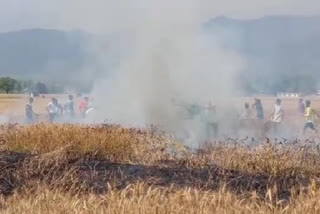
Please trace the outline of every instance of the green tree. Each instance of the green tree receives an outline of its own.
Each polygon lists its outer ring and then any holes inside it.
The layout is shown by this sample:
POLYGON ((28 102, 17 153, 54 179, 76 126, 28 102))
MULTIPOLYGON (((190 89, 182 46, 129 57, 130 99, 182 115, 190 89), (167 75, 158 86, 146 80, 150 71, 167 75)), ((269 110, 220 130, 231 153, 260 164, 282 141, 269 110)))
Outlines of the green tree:
POLYGON ((18 84, 20 83, 16 80, 10 77, 1 77, 0 80, 0 90, 3 91, 8 94, 9 93, 15 90, 17 86, 17 84, 18 84))
POLYGON ((39 82, 37 83, 36 83, 35 87, 35 91, 40 94, 48 94, 48 90, 46 85, 43 83, 39 82))

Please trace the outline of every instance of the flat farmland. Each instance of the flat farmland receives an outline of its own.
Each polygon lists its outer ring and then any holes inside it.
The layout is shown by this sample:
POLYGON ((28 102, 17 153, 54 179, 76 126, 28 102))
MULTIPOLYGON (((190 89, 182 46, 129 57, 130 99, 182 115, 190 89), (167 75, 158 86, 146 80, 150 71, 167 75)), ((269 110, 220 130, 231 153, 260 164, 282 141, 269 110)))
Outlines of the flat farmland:
MULTIPOLYGON (((5 114, 9 115, 18 116, 24 115, 25 111, 25 106, 28 101, 28 95, 20 94, 12 94, 8 95, 4 94, 0 94, 0 114, 5 114)), ((46 109, 47 105, 51 100, 52 96, 58 99, 61 104, 65 103, 68 95, 56 95, 52 94, 50 95, 46 95, 34 98, 34 102, 33 107, 35 112, 39 114, 43 114, 46 113, 46 109)), ((80 101, 81 98, 75 98, 75 108, 77 111, 77 106, 80 101)))
MULTIPOLYGON (((255 213, 267 214, 282 213, 286 214, 297 213, 320 213, 320 138, 287 141, 284 139, 267 141, 258 139, 258 144, 249 148, 246 140, 225 139, 202 145, 197 150, 191 150, 168 135, 154 127, 144 129, 136 128, 125 128, 118 125, 102 124, 91 125, 85 124, 58 124, 0 125, 0 189, 1 213, 99 213, 140 214, 155 213, 163 214, 172 213, 255 213)), ((0 106, 2 114, 23 114, 27 96, 23 95, 1 95, 0 106)), ((283 99, 283 106, 286 112, 286 124, 298 120, 303 124, 303 115, 297 111, 297 99, 283 99)), ((63 104, 67 95, 48 95, 44 97, 35 98, 34 109, 39 113, 45 113, 45 108, 51 97, 57 97, 63 104)), ((264 106, 266 115, 271 112, 275 97, 260 97, 264 106)), ((234 104, 238 109, 245 102, 253 103, 253 97, 235 99, 234 104)), ((316 110, 320 110, 320 101, 315 97, 310 97, 316 110)), ((218 112, 225 106, 217 106, 218 112)))
MULTIPOLYGON (((24 115, 25 106, 28 100, 28 95, 18 94, 0 94, 0 114, 19 115, 24 115)), ((46 106, 50 101, 52 97, 58 98, 59 102, 63 104, 67 99, 67 95, 58 95, 51 94, 43 96, 34 98, 34 103, 33 107, 35 112, 41 114, 46 113, 46 106)), ((289 120, 298 116, 299 116, 298 109, 298 98, 281 98, 283 107, 285 111, 286 120, 289 120)), ((275 104, 276 97, 266 96, 257 96, 257 98, 261 99, 264 108, 266 120, 272 112, 274 102, 275 104)), ((246 102, 252 105, 254 101, 254 97, 246 97, 240 98, 232 99, 235 107, 240 111, 244 103, 246 102)), ((314 96, 302 98, 305 100, 310 99, 312 102, 312 106, 315 110, 320 112, 320 97, 314 96)), ((81 98, 75 96, 75 109, 76 111, 81 98)), ((224 108, 223 104, 218 104, 217 107, 218 114, 224 108)))
MULTIPOLYGON (((0 115, 6 115, 11 119, 24 117, 25 111, 25 106, 28 100, 28 95, 14 94, 7 95, 3 94, 0 94, 0 115)), ((282 105, 285 111, 285 115, 283 124, 290 130, 290 133, 296 133, 300 136, 304 122, 304 115, 298 111, 298 98, 282 98, 282 105)), ((60 95, 51 94, 33 98, 34 102, 33 107, 35 112, 41 115, 46 115, 46 106, 50 101, 52 97, 56 97, 62 105, 66 102, 68 95, 60 95)), ((277 97, 265 96, 255 96, 261 100, 263 105, 265 117, 265 122, 270 119, 275 101, 277 97)), ((254 102, 254 97, 244 97, 240 98, 226 98, 226 102, 231 100, 231 104, 235 111, 240 113, 243 108, 245 102, 249 103, 250 107, 254 102)), ((320 97, 314 96, 310 97, 304 97, 303 100, 311 100, 313 109, 318 112, 320 112, 320 97)), ((223 112, 226 108, 226 104, 222 103, 217 103, 217 108, 218 120, 222 122, 226 119, 223 117, 223 112)), ((75 97, 74 101, 75 103, 75 108, 76 114, 79 114, 78 110, 78 106, 81 100, 81 97, 75 97)))

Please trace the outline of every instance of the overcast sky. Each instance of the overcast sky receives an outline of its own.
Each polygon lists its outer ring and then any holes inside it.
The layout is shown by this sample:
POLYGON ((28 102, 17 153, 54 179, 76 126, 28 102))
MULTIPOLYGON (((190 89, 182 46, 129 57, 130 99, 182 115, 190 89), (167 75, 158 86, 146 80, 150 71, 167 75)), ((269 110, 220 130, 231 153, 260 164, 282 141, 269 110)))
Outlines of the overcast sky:
POLYGON ((320 0, 222 0, 144 0, 0 0, 0 32, 31 28, 46 28, 69 29, 82 29, 90 31, 99 31, 101 25, 108 26, 112 25, 123 26, 129 21, 140 15, 141 9, 157 12, 163 16, 166 16, 167 10, 173 8, 168 19, 183 14, 182 18, 188 18, 188 13, 196 6, 204 18, 212 17, 223 15, 235 18, 250 18, 259 17, 267 15, 320 15, 320 0))

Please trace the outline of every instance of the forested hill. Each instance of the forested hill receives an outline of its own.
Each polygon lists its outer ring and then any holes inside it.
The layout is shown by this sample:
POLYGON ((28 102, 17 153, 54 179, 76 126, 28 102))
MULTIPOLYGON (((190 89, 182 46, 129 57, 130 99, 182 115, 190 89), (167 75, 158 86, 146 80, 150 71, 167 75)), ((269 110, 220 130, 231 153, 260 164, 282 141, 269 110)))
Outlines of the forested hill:
MULTIPOLYGON (((204 28, 210 33, 218 37, 224 47, 239 52, 248 63, 248 68, 239 77, 239 84, 250 92, 302 91, 316 89, 320 75, 320 17, 282 16, 274 16, 251 20, 240 20, 223 17, 217 17, 205 23, 204 28)), ((90 59, 87 47, 88 38, 93 36, 81 31, 73 31, 67 32, 55 30, 33 29, 4 33, 0 33, 0 76, 10 75, 14 77, 33 78, 40 80, 62 79, 67 82, 71 79, 77 79, 88 64, 92 65, 95 61, 94 57, 90 59)), ((83 78, 87 81, 95 75, 83 78)))

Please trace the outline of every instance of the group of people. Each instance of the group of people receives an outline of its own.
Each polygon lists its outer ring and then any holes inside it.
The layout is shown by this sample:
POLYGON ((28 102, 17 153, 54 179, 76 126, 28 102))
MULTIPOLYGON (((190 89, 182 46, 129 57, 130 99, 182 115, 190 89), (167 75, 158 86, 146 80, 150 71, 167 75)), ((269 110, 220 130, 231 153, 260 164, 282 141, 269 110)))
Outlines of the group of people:
POLYGON ((246 102, 244 105, 244 108, 240 115, 240 120, 247 120, 252 119, 254 118, 253 114, 253 110, 257 111, 256 112, 256 119, 259 120, 264 120, 264 111, 262 103, 260 99, 255 98, 255 102, 250 106, 250 104, 246 102))
MULTIPOLYGON (((258 130, 263 129, 263 132, 271 132, 274 134, 280 134, 282 129, 285 112, 284 108, 283 108, 281 99, 276 99, 276 100, 273 106, 273 110, 269 118, 265 119, 265 115, 263 106, 261 100, 256 97, 252 106, 248 103, 244 103, 244 106, 241 112, 235 116, 237 120, 235 128, 237 132, 240 130, 258 130)), ((58 121, 65 122, 73 122, 77 118, 86 118, 89 112, 93 109, 89 103, 89 97, 84 97, 79 104, 79 117, 75 112, 74 97, 70 94, 63 105, 57 100, 59 99, 53 97, 46 107, 47 117, 50 123, 58 121)), ((204 129, 208 138, 210 138, 218 136, 219 126, 221 124, 217 116, 216 107, 210 103, 205 108, 195 104, 184 106, 187 110, 190 116, 189 120, 198 120, 205 125, 204 129)), ((316 122, 319 117, 315 110, 311 106, 311 101, 307 100, 299 99, 298 106, 298 111, 300 115, 305 117, 305 123, 303 129, 303 134, 309 129, 315 132, 318 132, 316 128, 316 122)), ((38 116, 33 110, 34 97, 30 97, 25 109, 27 123, 32 123, 36 121, 38 116)), ((223 120, 227 120, 225 117, 223 120)))
MULTIPOLYGON (((315 110, 311 106, 311 101, 309 100, 304 101, 303 99, 299 99, 298 106, 298 112, 305 117, 305 123, 303 129, 303 134, 305 134, 308 129, 310 129, 315 132, 318 132, 316 128, 315 122, 317 121, 318 115, 315 110)), ((277 99, 273 107, 273 110, 271 114, 266 123, 264 123, 265 126, 270 125, 267 129, 271 130, 275 134, 279 133, 283 124, 284 116, 285 112, 282 103, 281 99, 277 99)), ((243 112, 241 115, 241 120, 246 120, 255 119, 252 115, 252 109, 256 109, 256 119, 262 121, 264 120, 264 113, 262 104, 260 99, 256 98, 254 103, 251 109, 249 104, 245 102, 243 112)))
MULTIPOLYGON (((74 99, 73 95, 68 95, 66 102, 65 102, 63 106, 58 100, 57 98, 53 97, 49 103, 47 105, 46 110, 49 122, 51 123, 57 121, 73 121, 76 117, 75 113, 74 104, 74 99)), ((26 122, 30 124, 30 123, 34 123, 37 119, 39 115, 39 114, 35 113, 33 109, 34 98, 33 97, 29 97, 28 103, 27 103, 25 108, 26 116, 26 122)), ((89 99, 88 97, 84 97, 79 106, 79 111, 82 118, 86 118, 86 112, 92 108, 89 104, 89 99)))
MULTIPOLYGON (((210 139, 223 133, 218 133, 220 128, 222 130, 228 134, 245 135, 264 136, 268 135, 275 136, 282 136, 288 129, 288 123, 284 124, 285 110, 282 104, 282 99, 276 99, 270 115, 266 116, 263 105, 260 99, 256 98, 251 106, 247 101, 239 112, 232 108, 230 111, 222 112, 218 116, 216 107, 210 103, 205 107, 193 104, 186 108, 190 116, 188 120, 194 120, 198 117, 202 127, 204 127, 205 135, 205 139, 210 139)), ((296 122, 301 123, 302 116, 306 119, 303 128, 303 135, 309 129, 317 133, 316 124, 318 116, 316 112, 311 106, 311 101, 307 100, 299 99, 297 113, 290 116, 296 122)))

